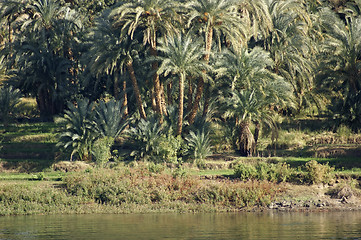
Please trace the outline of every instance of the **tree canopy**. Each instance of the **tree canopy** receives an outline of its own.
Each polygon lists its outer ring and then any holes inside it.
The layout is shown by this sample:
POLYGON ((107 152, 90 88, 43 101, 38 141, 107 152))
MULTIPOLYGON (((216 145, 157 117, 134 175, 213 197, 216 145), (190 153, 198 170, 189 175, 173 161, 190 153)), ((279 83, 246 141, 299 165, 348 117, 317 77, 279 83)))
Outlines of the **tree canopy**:
POLYGON ((0 0, 0 53, 1 85, 13 87, 25 95, 36 99, 41 116, 47 120, 72 108, 68 103, 80 98, 103 99, 110 95, 122 103, 122 117, 131 116, 146 121, 149 115, 158 120, 160 125, 172 116, 169 110, 176 102, 177 135, 187 134, 202 119, 204 125, 209 114, 215 120, 234 127, 240 144, 248 135, 248 142, 239 150, 248 155, 257 141, 259 128, 263 125, 276 128, 276 115, 291 116, 308 113, 322 114, 352 127, 357 132, 361 125, 361 1, 267 0, 122 0, 83 1, 69 0, 0 0))

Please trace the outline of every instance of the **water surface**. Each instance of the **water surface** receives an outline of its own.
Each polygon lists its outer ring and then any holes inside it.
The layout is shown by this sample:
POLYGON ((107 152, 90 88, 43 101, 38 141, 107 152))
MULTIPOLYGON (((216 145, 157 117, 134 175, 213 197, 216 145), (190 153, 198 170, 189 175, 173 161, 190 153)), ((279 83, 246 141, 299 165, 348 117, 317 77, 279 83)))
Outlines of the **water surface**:
POLYGON ((339 212, 337 213, 244 213, 208 214, 140 214, 114 215, 110 214, 98 215, 71 215, 27 216, 0 217, 0 239, 45 239, 49 240, 56 239, 180 239, 361 239, 361 212, 339 212))

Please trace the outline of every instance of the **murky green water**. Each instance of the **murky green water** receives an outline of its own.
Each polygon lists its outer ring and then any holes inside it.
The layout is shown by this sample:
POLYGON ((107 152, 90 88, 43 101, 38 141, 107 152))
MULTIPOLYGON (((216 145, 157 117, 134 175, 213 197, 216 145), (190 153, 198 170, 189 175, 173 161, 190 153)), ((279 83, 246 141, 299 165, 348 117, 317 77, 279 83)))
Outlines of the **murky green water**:
POLYGON ((255 213, 215 214, 162 214, 96 215, 69 215, 47 216, 30 216, 0 217, 0 239, 90 239, 206 239, 361 239, 361 212, 344 212, 340 213, 267 213, 263 214, 255 213))

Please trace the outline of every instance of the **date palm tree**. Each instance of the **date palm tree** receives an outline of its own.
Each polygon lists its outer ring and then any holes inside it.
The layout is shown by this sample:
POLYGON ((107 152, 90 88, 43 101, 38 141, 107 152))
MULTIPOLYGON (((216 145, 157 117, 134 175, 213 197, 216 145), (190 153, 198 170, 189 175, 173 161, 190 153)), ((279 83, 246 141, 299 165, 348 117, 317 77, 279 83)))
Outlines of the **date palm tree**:
POLYGON ((30 17, 24 18, 21 24, 21 29, 14 44, 14 50, 13 59, 18 69, 13 69, 17 74, 12 79, 16 81, 16 85, 22 89, 24 93, 30 93, 36 97, 41 116, 47 118, 54 114, 59 113, 63 110, 65 103, 65 99, 69 98, 76 88, 74 72, 75 62, 71 47, 76 40, 76 33, 81 28, 80 23, 77 19, 77 14, 68 8, 61 7, 58 3, 53 0, 35 0, 28 4, 27 11, 30 17))
MULTIPOLYGON (((116 98, 118 90, 118 77, 124 73, 124 69, 127 69, 130 77, 140 115, 144 119, 146 119, 146 114, 143 106, 143 102, 134 70, 133 66, 132 51, 136 51, 136 41, 131 41, 130 37, 121 33, 118 29, 114 29, 111 22, 101 18, 96 22, 96 26, 91 33, 90 47, 89 51, 86 55, 86 59, 92 72, 98 75, 105 74, 114 76, 114 94, 116 98)), ((126 103, 126 94, 124 91, 123 95, 124 99, 124 103, 126 103)))
MULTIPOLYGON (((126 2, 122 2, 112 10, 111 15, 114 19, 114 26, 121 28, 124 31, 133 39, 134 35, 139 30, 143 36, 143 44, 149 46, 150 54, 152 56, 157 56, 157 37, 166 37, 175 31, 174 23, 175 15, 176 15, 175 8, 176 6, 174 1, 170 0, 131 0, 126 2)), ((163 108, 164 110, 163 103, 161 82, 157 73, 158 66, 158 62, 154 61, 152 64, 152 68, 155 73, 153 75, 153 85, 155 93, 156 111, 160 116, 160 120, 162 123, 163 108)))
POLYGON ((258 47, 251 50, 243 50, 238 53, 235 51, 226 51, 221 58, 217 59, 218 63, 217 74, 220 79, 225 81, 225 85, 230 87, 223 92, 224 93, 219 95, 219 100, 223 107, 224 114, 223 117, 229 121, 231 125, 235 126, 233 130, 233 143, 236 149, 244 156, 250 155, 254 152, 261 124, 265 124, 273 128, 275 127, 274 117, 277 113, 273 109, 276 107, 280 108, 292 105, 292 95, 291 86, 285 82, 283 78, 273 73, 270 69, 274 64, 268 52, 258 47), (255 137, 250 130, 251 124, 255 124, 255 137))
POLYGON ((13 26, 14 24, 20 17, 25 11, 25 7, 28 3, 30 1, 24 0, 1 0, 0 3, 0 18, 2 23, 8 27, 8 43, 10 43, 14 40, 12 38, 13 26))
POLYGON ((184 83, 188 76, 196 77, 207 78, 207 75, 205 70, 209 70, 210 68, 202 58, 203 56, 202 46, 199 41, 195 40, 189 35, 184 36, 180 34, 174 37, 168 37, 166 42, 164 42, 158 48, 162 55, 162 56, 158 58, 162 60, 161 65, 158 70, 158 73, 167 76, 171 74, 173 75, 177 75, 179 79, 178 82, 179 93, 178 106, 178 114, 177 129, 176 134, 181 136, 183 123, 184 99, 184 83))
POLYGON ((318 103, 317 97, 314 93, 314 82, 316 63, 317 44, 310 36, 312 26, 311 15, 307 12, 303 1, 295 0, 280 1, 272 0, 268 1, 270 14, 272 19, 273 28, 269 35, 265 40, 265 47, 271 54, 274 64, 274 72, 281 75, 292 85, 294 93, 298 101, 298 112, 306 104, 310 101, 318 103))
POLYGON ((350 17, 346 19, 346 24, 333 13, 329 11, 323 12, 323 25, 328 37, 322 46, 321 62, 318 74, 319 82, 319 87, 327 91, 338 104, 336 112, 340 113, 345 119, 347 123, 351 124, 354 129, 358 129, 361 119, 357 112, 361 111, 358 109, 361 103, 360 95, 361 91, 361 67, 360 63, 361 59, 361 17, 355 18, 350 17))
MULTIPOLYGON (((192 26, 193 29, 199 30, 199 32, 204 34, 205 44, 205 50, 204 59, 208 64, 212 46, 214 38, 218 40, 219 47, 223 38, 223 37, 236 48, 241 44, 245 45, 248 39, 248 31, 242 23, 237 10, 237 2, 233 0, 192 0, 187 3, 186 7, 188 10, 188 26, 192 26)), ((189 123, 192 124, 195 118, 204 88, 204 78, 199 78, 198 80, 195 98, 188 119, 189 123)))

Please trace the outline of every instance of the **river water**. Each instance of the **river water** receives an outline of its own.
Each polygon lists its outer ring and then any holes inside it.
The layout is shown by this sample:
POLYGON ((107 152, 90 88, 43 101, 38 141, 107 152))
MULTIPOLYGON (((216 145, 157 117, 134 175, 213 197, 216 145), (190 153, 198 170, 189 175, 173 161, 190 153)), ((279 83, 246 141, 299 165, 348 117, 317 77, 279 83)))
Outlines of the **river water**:
POLYGON ((61 239, 84 239, 88 240, 95 239, 99 240, 114 239, 253 239, 354 239, 361 239, 361 212, 308 213, 283 213, 269 212, 267 213, 188 214, 137 214, 115 215, 110 214, 98 215, 65 215, 0 217, 0 239, 42 239, 46 240, 61 239))

